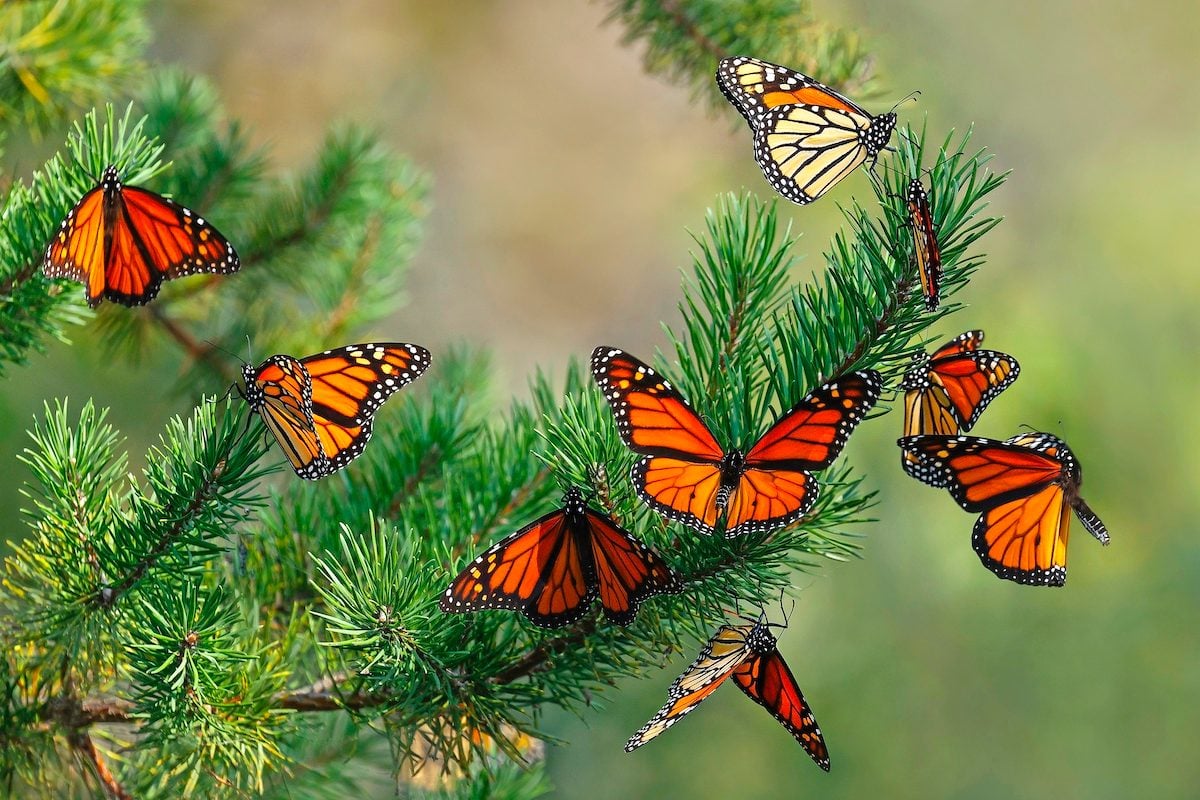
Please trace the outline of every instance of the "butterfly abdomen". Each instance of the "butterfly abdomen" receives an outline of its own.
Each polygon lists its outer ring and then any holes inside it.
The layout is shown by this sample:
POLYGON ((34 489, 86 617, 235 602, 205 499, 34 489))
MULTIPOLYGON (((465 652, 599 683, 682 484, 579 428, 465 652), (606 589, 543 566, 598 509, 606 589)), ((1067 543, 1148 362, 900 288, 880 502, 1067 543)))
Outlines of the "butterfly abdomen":
POLYGON ((715 504, 718 512, 724 512, 745 470, 745 457, 738 449, 732 449, 724 456, 720 463, 720 484, 715 497, 715 504))

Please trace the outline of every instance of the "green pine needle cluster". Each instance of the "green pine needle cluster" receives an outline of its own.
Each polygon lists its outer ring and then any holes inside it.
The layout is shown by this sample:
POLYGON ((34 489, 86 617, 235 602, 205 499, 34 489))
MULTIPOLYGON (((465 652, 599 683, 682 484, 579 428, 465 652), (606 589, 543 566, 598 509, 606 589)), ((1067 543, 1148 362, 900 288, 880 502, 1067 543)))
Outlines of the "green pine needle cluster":
MULTIPOLYGON (((315 484, 293 479, 261 423, 237 396, 202 400, 190 415, 169 421, 135 479, 118 433, 98 408, 50 404, 29 434, 28 528, 5 561, 0 636, 0 783, 27 790, 124 792, 141 797, 243 793, 317 797, 404 781, 415 796, 530 798, 546 791, 536 744, 545 707, 591 710, 616 680, 659 666, 674 651, 692 652, 733 609, 749 612, 775 603, 796 572, 855 555, 873 501, 862 471, 840 461, 820 475, 821 493, 810 516, 790 528, 725 540, 666 522, 635 497, 628 476, 635 457, 620 441, 607 405, 580 360, 561 376, 535 375, 527 399, 496 409, 486 354, 460 347, 436 354, 431 372, 380 410, 371 446, 354 465, 315 484), (557 505, 570 485, 669 560, 683 578, 683 594, 651 599, 627 629, 607 624, 598 612, 563 630, 545 631, 506 611, 446 616, 437 605, 451 578, 484 548, 557 505)), ((174 347, 182 362, 180 391, 220 393, 237 377, 243 344, 301 355, 354 340, 395 307, 426 208, 427 180, 411 163, 354 126, 333 129, 309 170, 290 178, 270 176, 205 81, 168 69, 141 86, 131 106, 95 108, 76 124, 63 151, 6 192, 0 223, 0 367, 22 363, 30 350, 84 322, 101 326, 118 355, 174 347), (108 163, 118 165, 126 181, 186 199, 220 227, 242 254, 241 272, 170 283, 147 308, 86 310, 77 284, 46 281, 38 271, 42 250, 62 218, 108 163)), ((997 221, 986 216, 986 198, 1003 180, 964 134, 927 149, 925 132, 903 127, 873 172, 874 202, 851 202, 818 276, 796 282, 797 240, 779 221, 775 204, 747 195, 722 195, 707 215, 682 287, 678 318, 665 326, 672 352, 649 359, 683 391, 723 445, 746 447, 817 384, 852 369, 878 368, 892 388, 928 326, 956 308, 949 299, 982 263, 975 244, 997 221), (935 315, 923 311, 903 197, 909 179, 926 179, 943 252, 945 306, 935 315)), ((866 80, 866 62, 853 35, 827 30, 801 5, 765 0, 730 2, 615 2, 630 39, 646 40, 649 66, 708 87, 716 55, 749 52, 820 73, 843 86, 866 80)))

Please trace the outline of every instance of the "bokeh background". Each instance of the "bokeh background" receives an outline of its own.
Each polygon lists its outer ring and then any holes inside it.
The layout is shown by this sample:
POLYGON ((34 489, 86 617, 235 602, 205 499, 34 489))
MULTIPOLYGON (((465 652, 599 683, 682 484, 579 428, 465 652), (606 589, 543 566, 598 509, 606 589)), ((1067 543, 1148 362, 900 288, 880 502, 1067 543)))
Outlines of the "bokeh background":
MULTIPOLYGON (((551 712, 545 726, 567 742, 547 752, 558 797, 1094 798, 1195 797, 1200 788, 1200 549, 1196 545, 1198 450, 1196 361, 1200 280, 1192 237, 1200 228, 1199 12, 1193 1, 1169 0, 1137 8, 1119 1, 822 2, 818 10, 867 37, 891 97, 923 91, 900 111, 908 122, 927 120, 933 138, 968 126, 1011 175, 990 209, 1006 220, 981 243, 990 261, 959 299, 970 306, 937 329, 946 337, 975 326, 1022 363, 1022 378, 987 412, 976 433, 1004 438, 1026 424, 1065 437, 1085 466, 1084 494, 1113 534, 1106 550, 1076 527, 1067 589, 1047 592, 997 581, 980 566, 969 545, 972 521, 945 494, 908 481, 897 467, 898 413, 863 426, 848 449, 879 493, 875 524, 864 527, 863 559, 797 577, 801 601, 780 645, 817 713, 831 750, 834 771, 823 775, 778 725, 733 689, 722 689, 689 719, 633 756, 620 751, 626 737, 657 709, 686 656, 604 695, 581 717, 551 712)), ((714 114, 685 90, 643 73, 637 48, 624 47, 603 3, 527 0, 172 2, 156 6, 154 56, 212 77, 230 113, 284 171, 307 163, 332 119, 372 122, 435 178, 434 209, 409 282, 409 303, 379 333, 440 348, 459 341, 488 346, 494 354, 500 389, 521 392, 535 365, 557 370, 603 341, 646 355, 664 343, 658 321, 674 320, 680 268, 689 266, 690 237, 718 192, 748 188, 766 197, 744 126, 731 108, 714 114)), ((56 346, 0 383, 0 504, 6 539, 19 537, 22 432, 45 397, 97 398, 139 454, 184 402, 167 390, 176 357, 111 362, 80 328, 73 347, 56 346)), ((865 177, 855 176, 814 207, 780 207, 803 237, 799 280, 820 268, 820 251, 839 224, 837 202, 870 194, 865 177)))

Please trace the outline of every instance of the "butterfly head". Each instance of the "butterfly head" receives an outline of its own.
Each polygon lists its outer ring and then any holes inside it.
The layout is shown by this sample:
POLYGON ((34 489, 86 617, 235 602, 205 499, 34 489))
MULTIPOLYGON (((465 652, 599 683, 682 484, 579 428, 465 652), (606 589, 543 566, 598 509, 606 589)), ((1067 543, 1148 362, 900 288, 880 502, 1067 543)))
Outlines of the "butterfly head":
POLYGON ((897 115, 893 112, 888 112, 874 118, 868 128, 863 135, 863 142, 867 149, 868 156, 873 159, 887 146, 897 122, 897 115))
POLYGON ((569 517, 584 517, 586 510, 586 502, 582 492, 577 486, 572 485, 565 490, 562 503, 565 514, 569 517))
POLYGON ((746 643, 750 651, 757 655, 766 655, 776 650, 777 640, 770 630, 771 624, 767 620, 764 611, 746 636, 746 643))
POLYGON ((245 399, 252 409, 257 410, 265 401, 265 395, 257 379, 258 368, 249 363, 242 363, 242 376, 245 384, 244 388, 239 388, 239 392, 245 399))
POLYGON ((100 180, 100 186, 107 191, 112 191, 121 190, 122 184, 118 170, 115 165, 109 165, 105 167, 100 180))

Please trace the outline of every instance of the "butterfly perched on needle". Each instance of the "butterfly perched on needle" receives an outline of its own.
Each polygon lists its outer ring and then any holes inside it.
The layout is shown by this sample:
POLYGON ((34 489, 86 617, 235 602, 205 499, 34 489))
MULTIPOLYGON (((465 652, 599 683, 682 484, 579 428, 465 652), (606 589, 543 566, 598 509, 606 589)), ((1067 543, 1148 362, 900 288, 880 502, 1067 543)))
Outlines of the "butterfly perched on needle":
MULTIPOLYGON (((904 435, 936 434, 951 435, 971 429, 992 400, 1016 380, 1020 372, 1019 363, 1011 356, 998 351, 980 349, 984 336, 983 331, 975 330, 962 333, 930 354, 918 352, 899 385, 904 392, 904 435)), ((916 463, 915 457, 905 453, 902 457, 902 464, 907 470, 916 463)))
POLYGON ((127 306, 146 304, 158 294, 162 281, 200 273, 225 274, 237 271, 241 261, 230 243, 211 224, 191 210, 148 190, 123 184, 114 165, 106 167, 98 185, 87 192, 62 221, 60 228, 45 250, 42 269, 47 278, 66 277, 84 284, 87 304, 95 308, 104 298, 127 306))
POLYGON ((244 389, 240 390, 254 412, 259 414, 300 478, 312 480, 323 478, 340 469, 362 453, 371 435, 373 415, 389 396, 420 376, 430 366, 430 352, 416 345, 403 343, 373 343, 349 345, 302 358, 275 354, 258 366, 243 365, 244 389))
POLYGON ((620 437, 631 450, 644 456, 632 469, 632 479, 639 497, 662 515, 710 535, 723 524, 726 537, 776 529, 800 520, 811 509, 817 498, 818 485, 811 472, 827 468, 838 456, 856 425, 879 398, 882 386, 879 373, 869 370, 844 374, 816 388, 783 416, 747 450, 723 448, 683 396, 651 367, 619 349, 601 346, 594 350, 591 359, 592 374, 612 410, 620 437))
POLYGON ((630 625, 644 599, 661 594, 674 594, 683 590, 679 578, 660 557, 607 516, 589 508, 579 488, 571 487, 565 493, 562 506, 501 540, 473 560, 453 581, 440 600, 440 610, 451 614, 491 609, 515 609, 541 628, 557 628, 576 622, 588 613, 593 601, 598 599, 605 618, 619 625, 630 625))
POLYGON ((716 75, 718 87, 729 101, 746 119, 752 131, 755 159, 772 187, 789 201, 805 205, 817 199, 865 162, 873 163, 890 140, 897 118, 894 112, 873 116, 838 92, 795 70, 746 56, 737 56, 720 60, 716 75))
POLYGON ((902 437, 897 444, 915 459, 909 473, 929 485, 947 489, 964 510, 981 514, 973 530, 972 546, 984 565, 1001 578, 1023 584, 1062 587, 1066 578, 1066 557, 1071 513, 1075 513, 1086 530, 1106 546, 1110 537, 1103 523, 1080 496, 1081 468, 1065 442, 1049 433, 1021 433, 1004 441, 972 437, 933 435, 902 437))
POLYGON ((915 179, 909 182, 905 197, 910 226, 914 240, 914 255, 927 311, 936 311, 940 304, 940 288, 942 276, 942 268, 940 246, 934 225, 928 196, 920 180, 915 179))
POLYGON ((668 688, 668 700, 658 712, 627 741, 624 750, 631 752, 661 734, 694 709, 729 677, 746 695, 769 711, 800 744, 815 762, 826 772, 830 769, 829 755, 819 726, 792 673, 777 648, 777 641, 764 617, 746 620, 748 624, 721 626, 706 644, 697 658, 668 688))

